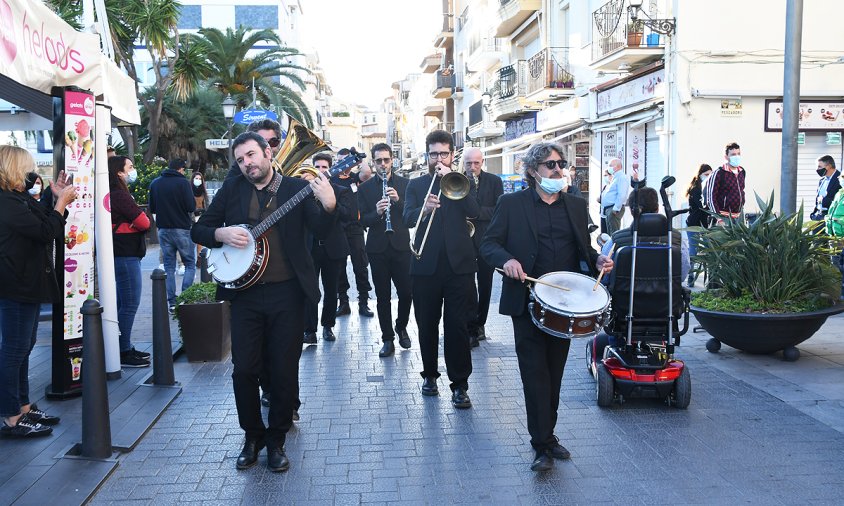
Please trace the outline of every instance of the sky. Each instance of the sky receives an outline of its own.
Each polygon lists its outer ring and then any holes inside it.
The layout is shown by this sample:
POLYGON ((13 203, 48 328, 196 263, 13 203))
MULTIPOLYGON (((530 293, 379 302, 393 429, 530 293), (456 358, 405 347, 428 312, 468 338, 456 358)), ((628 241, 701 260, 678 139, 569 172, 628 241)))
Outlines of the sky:
POLYGON ((442 0, 302 0, 303 44, 313 47, 317 52, 328 83, 337 99, 367 106, 377 109, 385 97, 392 95, 391 83, 402 80, 407 73, 421 72, 420 65, 424 57, 434 52, 433 42, 442 26, 442 0))

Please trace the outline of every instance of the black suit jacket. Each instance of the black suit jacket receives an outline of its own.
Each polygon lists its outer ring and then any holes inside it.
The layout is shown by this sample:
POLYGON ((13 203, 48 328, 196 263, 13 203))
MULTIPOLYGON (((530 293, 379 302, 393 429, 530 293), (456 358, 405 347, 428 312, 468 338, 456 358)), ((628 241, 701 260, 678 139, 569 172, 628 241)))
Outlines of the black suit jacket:
MULTIPOLYGON (((326 213, 314 198, 307 198, 302 202, 293 208, 282 218, 276 224, 289 261, 306 296, 314 303, 318 303, 320 296, 312 258, 308 251, 305 239, 305 226, 318 237, 324 237, 336 220, 338 212, 326 213)), ((191 237, 194 242, 211 248, 223 246, 214 237, 215 230, 221 227, 248 223, 248 212, 254 186, 241 175, 226 179, 223 185, 217 192, 211 204, 192 227, 191 237)), ((276 196, 279 207, 309 183, 301 179, 290 177, 283 177, 276 196)), ((232 300, 238 292, 218 286, 217 291, 217 300, 232 300)))
POLYGON ((484 234, 490 222, 497 202, 499 198, 503 193, 503 183, 500 177, 481 170, 479 177, 479 187, 477 193, 477 198, 480 209, 478 218, 469 220, 475 225, 475 233, 473 237, 473 242, 476 249, 479 249, 484 234))
POLYGON ((376 175, 359 186, 357 196, 362 225, 368 228, 366 243, 366 252, 371 253, 383 253, 387 248, 388 242, 396 251, 409 251, 409 230, 403 218, 406 193, 409 180, 396 174, 392 174, 387 185, 395 189, 400 198, 397 202, 393 202, 390 208, 391 225, 394 233, 389 237, 385 234, 386 222, 383 216, 379 216, 376 209, 377 202, 381 200, 383 195, 383 188, 382 179, 376 175))
MULTIPOLYGON (((508 261, 514 258, 519 261, 524 272, 529 276, 535 277, 533 272, 538 248, 537 228, 534 207, 534 189, 528 188, 521 191, 503 195, 499 200, 488 228, 483 238, 480 249, 481 256, 491 266, 501 268, 508 261)), ((597 272, 595 265, 598 255, 589 242, 587 203, 585 199, 562 192, 560 196, 568 214, 576 239, 581 268, 581 273, 594 276, 597 272)), ((499 307, 500 314, 519 316, 524 312, 528 288, 514 279, 504 276, 499 307)))
MULTIPOLYGON (((411 275, 431 275, 436 274, 441 248, 445 248, 450 265, 455 274, 469 274, 477 271, 476 255, 474 245, 468 233, 467 218, 476 218, 480 211, 477 200, 469 196, 459 200, 451 200, 441 195, 440 206, 436 211, 428 238, 420 259, 412 258, 411 275)), ((411 180, 408 184, 405 197, 404 216, 405 223, 415 223, 427 197, 427 191, 431 182, 432 175, 428 174, 411 180)), ((416 233, 414 247, 418 251, 431 215, 430 214, 422 220, 416 233)), ((439 177, 430 192, 436 195, 439 191, 439 177)), ((474 189, 474 183, 470 181, 470 196, 474 189)))
POLYGON ((343 223, 351 218, 352 213, 357 213, 354 196, 350 189, 332 183, 337 203, 336 212, 338 220, 332 224, 323 239, 316 237, 316 241, 322 241, 327 257, 332 260, 344 260, 350 254, 350 250, 347 237, 344 228, 343 223))
MULTIPOLYGON (((841 189, 841 185, 839 178, 841 174, 837 169, 832 176, 827 187, 826 194, 822 200, 822 209, 819 209, 816 203, 812 213, 813 219, 822 219, 826 214, 837 193, 841 189)), ((820 187, 821 182, 820 180, 817 187, 820 187)))

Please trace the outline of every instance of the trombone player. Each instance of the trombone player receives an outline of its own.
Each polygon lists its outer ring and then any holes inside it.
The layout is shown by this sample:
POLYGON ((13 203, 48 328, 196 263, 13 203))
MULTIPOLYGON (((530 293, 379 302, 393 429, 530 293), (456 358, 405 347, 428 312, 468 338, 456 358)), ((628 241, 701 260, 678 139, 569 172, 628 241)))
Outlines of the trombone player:
POLYGON ((428 397, 438 395, 437 379, 440 375, 438 368, 439 323, 444 316, 444 352, 447 372, 452 392, 452 404, 459 409, 471 408, 471 402, 467 393, 469 377, 472 371, 470 345, 467 325, 474 302, 474 277, 477 267, 474 245, 467 224, 467 218, 475 218, 480 214, 476 198, 464 198, 472 192, 472 183, 466 176, 453 170, 453 138, 447 131, 435 130, 426 136, 429 174, 411 180, 407 187, 403 217, 406 224, 416 223, 412 247, 411 271, 414 314, 418 325, 419 342, 423 363, 421 392, 428 397))

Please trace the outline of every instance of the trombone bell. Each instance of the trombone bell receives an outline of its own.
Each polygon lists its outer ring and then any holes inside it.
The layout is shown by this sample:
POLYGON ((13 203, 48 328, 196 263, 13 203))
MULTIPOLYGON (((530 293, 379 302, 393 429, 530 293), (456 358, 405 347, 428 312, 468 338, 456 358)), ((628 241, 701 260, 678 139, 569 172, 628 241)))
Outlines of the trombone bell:
POLYGON ((452 200, 459 200, 464 198, 469 194, 470 188, 470 183, 468 178, 460 172, 455 171, 445 175, 441 179, 440 186, 442 195, 452 200))

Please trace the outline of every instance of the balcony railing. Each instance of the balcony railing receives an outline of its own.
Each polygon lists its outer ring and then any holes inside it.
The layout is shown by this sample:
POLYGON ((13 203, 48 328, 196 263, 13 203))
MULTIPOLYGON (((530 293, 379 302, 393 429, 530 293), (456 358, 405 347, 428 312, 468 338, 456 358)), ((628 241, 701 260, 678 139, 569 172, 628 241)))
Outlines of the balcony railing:
POLYGON ((569 71, 567 48, 545 48, 529 59, 526 64, 528 70, 527 83, 527 95, 546 88, 557 88, 574 89, 574 77, 569 71))
POLYGON ((462 131, 452 131, 452 134, 454 142, 454 147, 455 151, 459 150, 463 148, 465 143, 464 132, 462 131))
POLYGON ((451 14, 443 14, 442 32, 454 32, 454 16, 451 14))
POLYGON ((636 23, 629 16, 624 7, 624 1, 615 0, 607 3, 593 13, 593 28, 592 61, 597 61, 615 52, 628 48, 664 48, 663 36, 646 27, 640 22, 636 23))
POLYGON ((455 75, 453 69, 443 70, 441 69, 436 72, 434 89, 432 91, 433 98, 447 98, 452 95, 455 85, 455 75))
POLYGON ((492 35, 475 32, 470 39, 467 50, 467 55, 472 55, 478 50, 490 52, 497 52, 502 51, 503 39, 495 37, 492 35))
POLYGON ((499 99, 505 99, 517 96, 522 96, 526 95, 527 83, 525 68, 526 64, 525 60, 519 60, 518 62, 499 69, 498 74, 498 78, 493 96, 499 99))

